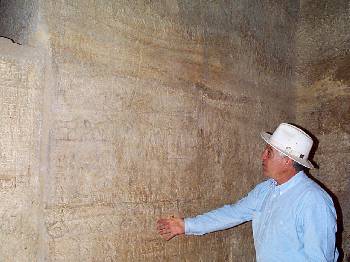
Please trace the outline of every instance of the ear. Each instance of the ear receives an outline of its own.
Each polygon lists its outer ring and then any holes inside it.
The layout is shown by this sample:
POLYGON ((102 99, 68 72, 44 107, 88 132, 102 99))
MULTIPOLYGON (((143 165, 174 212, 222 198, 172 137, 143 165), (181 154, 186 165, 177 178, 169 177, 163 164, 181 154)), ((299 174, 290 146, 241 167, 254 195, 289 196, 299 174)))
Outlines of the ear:
POLYGON ((293 162, 293 160, 291 158, 287 157, 285 159, 285 165, 288 166, 292 166, 293 162))

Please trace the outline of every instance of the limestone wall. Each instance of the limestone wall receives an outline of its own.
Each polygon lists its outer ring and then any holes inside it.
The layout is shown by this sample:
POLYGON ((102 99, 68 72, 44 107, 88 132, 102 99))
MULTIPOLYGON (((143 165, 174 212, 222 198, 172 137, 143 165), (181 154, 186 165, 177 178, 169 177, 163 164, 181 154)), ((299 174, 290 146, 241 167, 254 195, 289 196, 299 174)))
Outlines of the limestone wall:
POLYGON ((32 48, 19 46, 6 39, 0 38, 0 85, 1 89, 0 102, 1 125, 0 130, 0 167, 1 171, 0 178, 0 237, 1 241, 0 256, 2 261, 35 261, 39 246, 40 231, 38 225, 41 221, 40 202, 40 140, 42 112, 42 73, 43 65, 40 54, 32 48))
MULTIPOLYGON (((31 99, 22 94, 8 93, 11 100, 18 96, 26 114, 11 124, 7 120, 1 131, 11 130, 4 141, 14 140, 17 145, 14 149, 10 146, 2 148, 1 155, 17 162, 19 154, 8 155, 15 149, 32 156, 19 166, 25 170, 31 167, 30 180, 25 188, 15 187, 19 195, 12 194, 13 205, 25 200, 27 207, 17 209, 25 218, 14 224, 11 236, 17 244, 27 243, 30 247, 21 252, 8 248, 1 249, 1 255, 9 262, 15 253, 17 261, 250 261, 255 257, 249 223, 237 228, 200 237, 181 237, 165 243, 155 232, 155 222, 158 217, 177 213, 190 216, 237 200, 261 180, 260 155, 264 144, 259 137, 260 130, 273 130, 280 121, 294 122, 294 90, 292 86, 294 59, 294 26, 299 7, 286 1, 273 2, 247 1, 224 2, 206 1, 40 1, 36 29, 28 33, 28 44, 24 47, 8 42, 0 44, 19 51, 9 52, 0 48, 0 57, 8 57, 23 77, 16 81, 18 75, 7 71, 11 64, 5 61, 3 77, 13 83, 15 89, 22 85, 33 92, 31 99), (30 54, 31 59, 23 59, 20 49, 30 54), (23 125, 25 132, 15 131, 23 125), (30 80, 30 73, 38 82, 30 80)), ((22 175, 17 169, 10 169, 6 179, 22 175)), ((0 205, 2 214, 13 211, 12 207, 0 205)), ((10 91, 1 83, 2 90, 10 91)))
POLYGON ((337 206, 339 226, 338 244, 344 254, 344 261, 350 261, 350 233, 350 204, 349 200, 350 186, 350 92, 350 6, 348 1, 301 1, 300 26, 297 36, 297 80, 296 84, 297 90, 297 122, 309 129, 318 138, 318 148, 315 154, 314 160, 319 165, 319 169, 312 172, 313 176, 322 183, 332 193, 337 206))

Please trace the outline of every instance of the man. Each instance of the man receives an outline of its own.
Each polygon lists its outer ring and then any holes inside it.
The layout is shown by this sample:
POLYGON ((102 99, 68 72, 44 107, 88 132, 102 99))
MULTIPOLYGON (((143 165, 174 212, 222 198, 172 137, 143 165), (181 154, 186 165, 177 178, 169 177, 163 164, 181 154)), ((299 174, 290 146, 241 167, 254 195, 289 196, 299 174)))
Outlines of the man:
POLYGON ((234 204, 225 206, 193 218, 164 218, 157 221, 157 228, 162 237, 168 240, 177 235, 200 235, 233 227, 246 221, 252 220, 254 242, 256 251, 257 262, 310 261, 320 262, 325 261, 337 261, 338 253, 335 246, 336 220, 336 212, 331 198, 321 187, 306 176, 303 168, 314 168, 308 158, 313 142, 310 136, 300 129, 290 124, 281 123, 272 135, 264 132, 260 134, 267 144, 262 155, 263 174, 270 179, 257 185, 246 197, 234 204))

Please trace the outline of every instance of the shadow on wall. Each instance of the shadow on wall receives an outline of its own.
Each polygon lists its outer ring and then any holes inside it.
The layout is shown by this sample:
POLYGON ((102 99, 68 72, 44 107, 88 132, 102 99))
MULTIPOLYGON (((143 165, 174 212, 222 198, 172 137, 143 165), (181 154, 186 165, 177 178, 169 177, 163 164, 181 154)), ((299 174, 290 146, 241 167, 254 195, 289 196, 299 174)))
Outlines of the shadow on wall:
POLYGON ((29 39, 37 18, 38 8, 38 0, 28 0, 26 1, 0 1, 0 36, 4 37, 9 39, 15 43, 20 44, 27 44, 29 39))

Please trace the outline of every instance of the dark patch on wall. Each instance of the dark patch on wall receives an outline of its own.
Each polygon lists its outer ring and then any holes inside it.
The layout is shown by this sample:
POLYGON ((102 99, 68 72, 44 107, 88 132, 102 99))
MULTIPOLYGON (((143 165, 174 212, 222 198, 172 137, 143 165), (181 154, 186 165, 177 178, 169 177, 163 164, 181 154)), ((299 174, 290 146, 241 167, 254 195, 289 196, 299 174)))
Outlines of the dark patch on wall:
POLYGON ((325 0, 321 1, 317 0, 301 0, 302 14, 303 18, 313 25, 318 26, 320 22, 323 23, 325 19, 331 19, 338 14, 342 13, 347 10, 349 4, 349 0, 325 0))
POLYGON ((0 1, 0 36, 8 38, 15 42, 19 44, 26 44, 28 41, 36 19, 37 19, 38 9, 38 4, 37 0, 30 0, 28 1, 0 1))
POLYGON ((337 67, 334 74, 334 79, 340 81, 344 82, 346 84, 350 84, 350 53, 348 53, 343 56, 339 57, 337 63, 337 67))
POLYGON ((333 132, 335 127, 339 127, 339 131, 350 133, 350 107, 349 98, 344 96, 344 97, 340 96, 320 103, 319 108, 317 112, 315 112, 317 116, 317 120, 320 125, 320 130, 325 134, 333 132))
MULTIPOLYGON (((219 42, 223 38, 231 37, 231 44, 239 39, 243 48, 247 49, 254 55, 255 61, 254 65, 258 66, 260 70, 269 74, 291 75, 292 69, 294 66, 294 40, 296 27, 291 28, 290 25, 297 23, 299 8, 299 1, 289 1, 269 2, 269 4, 263 4, 259 1, 252 0, 248 1, 228 2, 220 2, 206 1, 202 2, 192 1, 177 1, 179 9, 180 22, 188 29, 189 35, 192 30, 202 30, 205 42, 219 42)), ((230 54, 235 57, 240 51, 238 46, 230 47, 230 54)))
POLYGON ((297 69, 298 74, 307 84, 311 84, 315 82, 323 79, 327 77, 331 77, 334 80, 343 82, 345 84, 350 84, 350 51, 346 51, 336 55, 332 57, 322 58, 317 61, 315 61, 301 65, 297 69))

